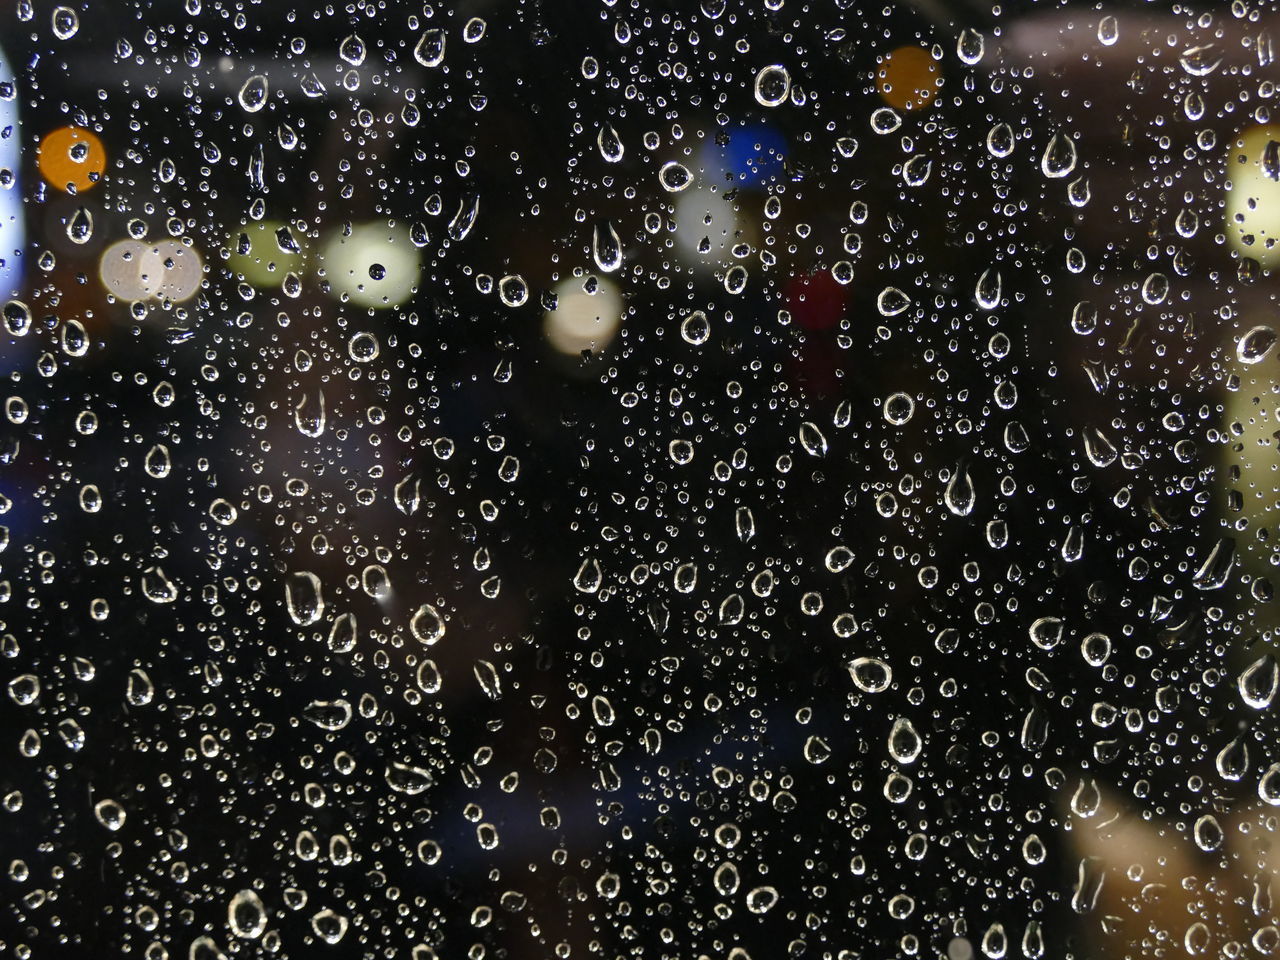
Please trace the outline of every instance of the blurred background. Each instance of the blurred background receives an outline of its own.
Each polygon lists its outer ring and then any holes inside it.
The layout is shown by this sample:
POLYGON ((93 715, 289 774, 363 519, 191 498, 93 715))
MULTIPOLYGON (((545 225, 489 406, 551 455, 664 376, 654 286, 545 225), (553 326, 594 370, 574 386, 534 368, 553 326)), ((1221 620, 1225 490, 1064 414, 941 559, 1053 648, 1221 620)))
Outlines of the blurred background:
POLYGON ((184 2, 0 5, 0 266, 6 383, 0 450, 1 676, 0 857, 7 872, 0 955, 79 958, 89 947, 159 960, 167 956, 660 957, 1264 956, 1280 944, 1270 893, 1280 775, 1275 740, 1276 281, 1280 181, 1270 3, 692 2, 260 5, 184 2))

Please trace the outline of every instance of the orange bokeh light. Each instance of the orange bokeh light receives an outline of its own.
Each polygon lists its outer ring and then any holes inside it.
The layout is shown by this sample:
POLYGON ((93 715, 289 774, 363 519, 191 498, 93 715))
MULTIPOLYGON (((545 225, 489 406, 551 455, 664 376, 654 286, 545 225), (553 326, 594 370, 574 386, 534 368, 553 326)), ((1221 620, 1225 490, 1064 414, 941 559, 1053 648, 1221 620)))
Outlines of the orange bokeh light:
POLYGON ((69 191, 69 186, 80 192, 90 189, 99 181, 106 165, 106 152, 101 140, 91 131, 77 127, 62 127, 51 132, 43 138, 37 150, 37 161, 40 172, 48 182, 60 190, 69 191))
POLYGON ((940 88, 942 82, 938 65, 928 51, 916 46, 902 46, 886 55, 876 74, 877 93, 891 106, 899 109, 912 110, 927 106, 940 88))

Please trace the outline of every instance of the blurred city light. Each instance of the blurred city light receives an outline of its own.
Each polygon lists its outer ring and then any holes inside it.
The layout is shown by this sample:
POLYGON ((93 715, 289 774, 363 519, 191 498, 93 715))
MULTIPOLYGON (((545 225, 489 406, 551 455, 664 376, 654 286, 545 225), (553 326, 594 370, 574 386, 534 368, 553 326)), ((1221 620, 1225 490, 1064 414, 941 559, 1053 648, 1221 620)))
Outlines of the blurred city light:
POLYGON ((43 177, 53 186, 65 192, 82 192, 90 189, 98 183, 106 165, 106 152, 102 142, 93 132, 82 128, 69 126, 54 130, 45 136, 37 149, 37 163, 43 177))
MULTIPOLYGON (((1232 248, 1242 256, 1252 258, 1264 268, 1271 268, 1280 263, 1280 248, 1276 245, 1280 234, 1280 134, 1280 125, 1250 127, 1229 143, 1227 160, 1226 233, 1232 248)), ((1180 230, 1190 229, 1184 225, 1180 230)))
MULTIPOLYGON (((25 233, 21 193, 18 187, 18 172, 20 165, 20 149, 17 99, 0 99, 0 297, 17 296, 21 282, 22 250, 25 244, 25 233)), ((9 69, 9 60, 0 49, 0 82, 13 83, 14 78, 9 69)))
POLYGON ((928 106, 941 86, 940 69, 928 51, 916 46, 902 46, 887 54, 876 73, 876 91, 886 103, 897 109, 912 110, 928 106))
POLYGON ((203 279, 203 263, 197 252, 175 240, 166 239, 154 242, 124 240, 111 245, 103 253, 99 262, 99 276, 106 290, 118 299, 131 302, 152 299, 180 302, 194 296, 203 279))
POLYGON ((583 289, 581 279, 573 278, 561 282, 556 289, 558 304, 556 309, 545 312, 543 330, 548 341, 557 351, 575 357, 587 349, 597 354, 607 348, 621 325, 623 302, 620 290, 612 281, 597 277, 594 294, 583 289))
POLYGON ((331 295, 362 307, 375 308, 395 307, 410 298, 416 290, 420 271, 420 253, 412 242, 407 229, 380 222, 371 222, 332 232, 321 248, 318 258, 318 273, 327 281, 331 295))
POLYGON ((300 273, 305 260, 305 246, 303 241, 281 221, 265 220, 251 223, 236 230, 229 241, 230 255, 227 266, 255 287, 278 286, 288 273, 300 273))

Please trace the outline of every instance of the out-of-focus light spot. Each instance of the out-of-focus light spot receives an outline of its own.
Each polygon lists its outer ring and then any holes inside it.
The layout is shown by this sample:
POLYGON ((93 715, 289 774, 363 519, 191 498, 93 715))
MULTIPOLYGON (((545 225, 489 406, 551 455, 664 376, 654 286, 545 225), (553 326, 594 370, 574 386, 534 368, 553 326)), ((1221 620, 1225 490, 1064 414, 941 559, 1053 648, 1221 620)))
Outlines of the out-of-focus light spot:
POLYGON ((763 186, 782 175, 787 152, 787 141, 784 135, 771 127, 759 125, 734 130, 728 133, 728 142, 722 147, 709 140, 699 153, 699 166, 707 170, 731 174, 735 183, 753 187, 763 186))
MULTIPOLYGON (((18 181, 18 173, 21 163, 17 101, 13 99, 0 99, 0 300, 19 295, 22 278, 22 251, 25 246, 25 234, 22 199, 18 181)), ((10 61, 0 49, 0 82, 13 83, 14 77, 9 68, 10 61)))
POLYGON ((111 245, 103 253, 99 262, 99 276, 106 290, 118 299, 126 301, 139 301, 154 299, 180 302, 193 296, 199 288, 203 277, 203 264, 197 252, 175 240, 161 240, 153 243, 133 240, 124 240, 111 245))
POLYGON ((66 192, 70 186, 78 193, 90 189, 98 183, 106 165, 106 152, 101 140, 92 131, 77 127, 63 127, 46 134, 37 149, 37 163, 42 176, 56 188, 66 192))
POLYGON ((543 325, 544 334, 549 342, 558 351, 569 356, 578 356, 586 349, 598 354, 609 345, 621 325, 623 303, 619 287, 607 279, 597 277, 595 291, 592 295, 583 290, 581 279, 568 279, 556 287, 557 308, 546 312, 543 325))
POLYGON ((738 240, 739 220, 732 201, 726 199, 723 188, 713 192, 710 187, 699 184, 675 196, 676 246, 678 252, 687 263, 710 268, 726 263, 731 259, 730 249, 738 240))
POLYGON ((408 230, 400 227, 390 227, 384 223, 373 222, 354 226, 346 237, 340 229, 330 235, 319 252, 318 265, 322 277, 328 282, 331 294, 362 307, 373 308, 395 307, 410 298, 416 290, 420 268, 420 253, 411 241, 408 230))
POLYGON ((928 106, 942 85, 939 67, 928 51, 919 47, 907 45, 896 49, 886 55, 876 74, 876 88, 878 93, 887 104, 898 109, 911 110, 928 106))
MULTIPOLYGON (((1280 264, 1280 125, 1252 126, 1230 142, 1227 159, 1226 233, 1232 248, 1242 256, 1252 258, 1267 270, 1280 264), (1274 141, 1277 146, 1268 149, 1274 141)), ((1180 233, 1190 235, 1191 227, 1187 216, 1181 216, 1175 224, 1180 233)))
POLYGON ((843 314, 847 300, 847 288, 839 283, 826 269, 812 274, 801 274, 792 278, 786 289, 787 307, 794 321, 801 327, 808 330, 824 330, 836 326, 843 314))
POLYGON ((288 273, 298 273, 303 267, 305 256, 302 238, 280 221, 263 220, 249 224, 234 231, 229 239, 230 256, 227 261, 228 267, 256 287, 278 286, 288 273), (295 246, 297 250, 288 250, 288 246, 295 246))

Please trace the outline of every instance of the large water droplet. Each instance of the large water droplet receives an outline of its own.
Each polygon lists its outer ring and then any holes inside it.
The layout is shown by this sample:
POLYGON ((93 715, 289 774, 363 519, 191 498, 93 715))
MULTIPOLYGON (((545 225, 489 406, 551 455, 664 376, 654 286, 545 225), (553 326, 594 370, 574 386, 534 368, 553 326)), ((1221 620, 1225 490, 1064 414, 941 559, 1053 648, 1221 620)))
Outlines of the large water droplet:
POLYGON ((1064 178, 1068 176, 1074 171, 1077 160, 1076 150, 1073 142, 1070 137, 1062 133, 1055 133, 1050 140, 1043 154, 1041 162, 1041 169, 1045 176, 1051 178, 1064 178))
POLYGON ((260 73, 249 77, 242 86, 237 97, 239 104, 246 112, 255 113, 262 109, 267 101, 269 93, 269 86, 267 78, 260 73))
POLYGON ((301 627, 316 623, 323 615, 325 604, 322 593, 322 585, 319 577, 309 572, 301 571, 289 574, 285 582, 286 606, 292 620, 301 627))
POLYGON ((901 764, 911 764, 915 762, 921 753, 923 745, 922 740, 911 721, 904 717, 900 717, 895 720, 888 738, 888 749, 891 756, 895 761, 901 764))
POLYGON ((790 92, 791 82, 790 74, 785 67, 776 64, 764 67, 757 73, 754 84, 754 93, 756 101, 765 107, 776 107, 785 102, 790 92))
POLYGON ((228 907, 228 925, 235 936, 246 939, 256 939, 265 931, 268 919, 264 905, 257 893, 249 889, 242 889, 234 895, 228 907))
POLYGON ((424 66, 433 68, 438 66, 443 62, 446 46, 446 32, 441 29, 430 29, 425 31, 419 39, 414 49, 413 54, 418 63, 424 66))

